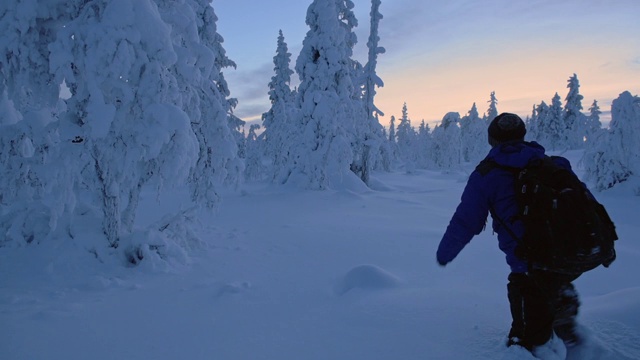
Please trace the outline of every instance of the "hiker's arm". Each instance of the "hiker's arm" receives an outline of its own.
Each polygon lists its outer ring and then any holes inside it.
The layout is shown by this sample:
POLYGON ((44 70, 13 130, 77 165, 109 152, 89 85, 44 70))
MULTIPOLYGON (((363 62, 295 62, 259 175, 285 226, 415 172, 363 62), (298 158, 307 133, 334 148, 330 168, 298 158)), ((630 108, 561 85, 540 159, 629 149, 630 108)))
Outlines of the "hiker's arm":
POLYGON ((486 188, 482 184, 485 180, 478 172, 474 172, 470 177, 461 197, 461 201, 456 210, 439 245, 437 252, 437 259, 440 264, 444 265, 453 260, 466 245, 470 242, 473 237, 481 232, 485 225, 489 210, 486 188))

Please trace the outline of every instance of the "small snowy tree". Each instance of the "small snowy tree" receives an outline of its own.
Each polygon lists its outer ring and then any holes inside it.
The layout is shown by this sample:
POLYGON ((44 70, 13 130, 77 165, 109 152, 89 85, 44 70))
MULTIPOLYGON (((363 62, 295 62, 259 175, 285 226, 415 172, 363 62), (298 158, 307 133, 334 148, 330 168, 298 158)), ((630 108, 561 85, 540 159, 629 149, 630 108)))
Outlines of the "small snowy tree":
POLYGON ((432 138, 430 126, 422 120, 418 129, 416 141, 416 147, 417 155, 416 153, 417 163, 417 167, 424 169, 432 168, 433 166, 432 158, 430 152, 432 148, 432 138))
POLYGON ((396 134, 398 151, 400 159, 404 162, 405 168, 408 172, 412 172, 416 168, 417 162, 416 136, 417 136, 416 132, 412 126, 408 114, 407 104, 405 102, 402 109, 402 116, 398 125, 396 134))
POLYGON ((389 141, 390 142, 394 143, 396 142, 396 138, 395 119, 396 121, 395 116, 391 116, 390 120, 389 137, 388 135, 389 141))
POLYGON ((494 118, 498 116, 499 113, 497 109, 497 105, 498 101, 495 94, 495 91, 492 91, 490 95, 490 100, 488 101, 489 105, 489 107, 486 113, 485 117, 485 121, 486 123, 490 123, 494 118))
POLYGON ((551 150, 558 150, 566 147, 564 135, 566 128, 564 124, 564 114, 560 96, 556 93, 552 100, 552 105, 548 106, 544 101, 537 107, 537 119, 540 143, 551 150))
POLYGON ((584 140, 587 134, 586 127, 587 118, 581 111, 583 109, 582 102, 583 97, 579 92, 580 83, 575 73, 568 81, 567 87, 569 91, 565 99, 566 102, 564 110, 564 121, 566 129, 563 133, 563 136, 568 147, 572 149, 579 149, 584 147, 584 140))
POLYGON ((245 140, 245 179, 250 180, 259 180, 264 179, 267 172, 263 160, 263 137, 257 135, 256 131, 261 128, 259 124, 252 124, 250 127, 249 132, 245 140))
POLYGON ((462 161, 462 153, 461 134, 459 126, 460 116, 458 112, 448 112, 443 118, 442 122, 433 129, 433 148, 432 152, 436 168, 447 171, 454 169, 460 165, 462 161))
POLYGON ((589 114, 586 120, 586 128, 587 146, 594 142, 594 141, 603 130, 602 128, 602 124, 600 120, 600 116, 602 113, 598 104, 597 100, 594 100, 589 110, 589 114))
POLYGON ((480 118, 475 102, 467 115, 460 120, 460 127, 462 146, 462 152, 463 160, 475 163, 478 162, 484 158, 490 147, 487 140, 487 124, 480 118))
POLYGON ((525 123, 527 129, 527 133, 525 137, 526 141, 539 141, 540 137, 540 123, 538 117, 537 106, 533 104, 531 115, 526 118, 525 123))

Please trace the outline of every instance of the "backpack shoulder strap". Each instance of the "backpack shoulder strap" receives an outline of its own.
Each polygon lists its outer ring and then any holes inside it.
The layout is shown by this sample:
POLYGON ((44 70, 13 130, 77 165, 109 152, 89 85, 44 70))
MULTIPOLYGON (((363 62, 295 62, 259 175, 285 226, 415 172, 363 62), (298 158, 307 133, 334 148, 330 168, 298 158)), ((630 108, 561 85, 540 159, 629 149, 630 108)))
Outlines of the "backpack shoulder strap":
POLYGON ((499 166, 495 161, 488 159, 484 159, 476 166, 475 171, 479 172, 481 176, 483 176, 487 175, 490 171, 499 166))
POLYGON ((479 172, 483 176, 487 175, 491 171, 496 168, 502 169, 510 172, 516 174, 520 172, 523 168, 512 167, 499 164, 493 160, 489 159, 485 159, 478 164, 475 170, 479 172))

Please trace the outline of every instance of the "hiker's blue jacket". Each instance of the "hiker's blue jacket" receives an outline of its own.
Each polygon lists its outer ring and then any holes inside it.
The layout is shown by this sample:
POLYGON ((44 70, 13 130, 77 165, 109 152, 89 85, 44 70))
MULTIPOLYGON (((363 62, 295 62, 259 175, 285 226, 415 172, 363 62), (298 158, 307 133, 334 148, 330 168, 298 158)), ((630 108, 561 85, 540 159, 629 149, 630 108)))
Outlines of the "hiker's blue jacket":
MULTIPOLYGON (((510 267, 512 272, 527 272, 527 264, 514 255, 517 242, 495 217, 497 216, 510 226, 512 232, 521 239, 524 231, 522 221, 514 221, 517 210, 514 187, 514 174, 507 170, 496 167, 484 174, 477 169, 471 174, 461 197, 461 201, 456 210, 439 245, 437 252, 437 261, 443 265, 451 262, 471 240, 484 229, 489 212, 493 209, 493 231, 498 234, 499 247, 506 255, 506 260, 510 267)), ((536 142, 521 142, 507 143, 493 147, 485 159, 493 161, 499 165, 516 168, 522 168, 531 160, 545 158, 545 149, 536 142)), ((571 169, 569 161, 559 157, 554 160, 560 166, 571 169)))

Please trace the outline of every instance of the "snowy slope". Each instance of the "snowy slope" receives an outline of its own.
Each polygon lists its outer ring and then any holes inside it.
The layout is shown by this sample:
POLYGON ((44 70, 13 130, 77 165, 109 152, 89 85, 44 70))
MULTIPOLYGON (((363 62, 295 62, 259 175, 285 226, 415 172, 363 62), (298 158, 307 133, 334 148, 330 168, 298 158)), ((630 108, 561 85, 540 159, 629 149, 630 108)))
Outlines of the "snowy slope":
MULTIPOLYGON (((88 246, 69 241, 17 249, 0 249, 0 359, 280 359, 533 359, 525 350, 503 348, 510 321, 506 292, 508 268, 490 230, 482 233, 445 269, 435 263, 435 250, 464 187, 468 170, 451 174, 423 171, 410 175, 401 173, 375 174, 375 190, 357 193, 346 191, 305 191, 262 184, 247 184, 241 193, 227 194, 218 214, 199 213, 198 242, 190 242, 188 250, 171 252, 166 261, 148 256, 138 267, 125 267, 117 257, 100 254, 97 259, 86 250, 88 246)), ((605 351, 604 359, 640 359, 640 245, 638 241, 640 201, 621 188, 597 195, 609 210, 619 229, 618 259, 610 269, 597 269, 575 282, 583 303, 580 320, 605 351)), ((183 206, 167 197, 159 201, 144 197, 138 220, 144 226, 183 206)), ((564 348, 557 341, 549 346, 545 359, 562 359, 564 348)), ((575 165, 579 154, 568 153, 575 165)))

